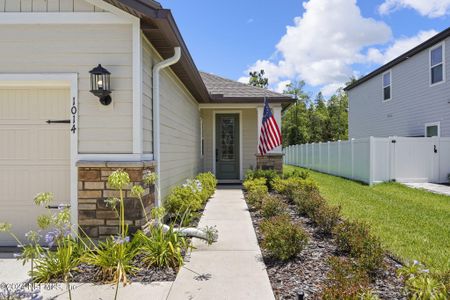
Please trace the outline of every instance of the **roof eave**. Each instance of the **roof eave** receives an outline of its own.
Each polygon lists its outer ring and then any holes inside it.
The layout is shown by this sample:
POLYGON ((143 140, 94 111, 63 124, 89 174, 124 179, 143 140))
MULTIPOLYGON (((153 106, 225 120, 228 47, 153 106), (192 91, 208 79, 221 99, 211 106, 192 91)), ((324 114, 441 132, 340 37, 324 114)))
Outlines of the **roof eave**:
POLYGON ((160 4, 151 0, 147 1, 139 0, 104 0, 107 2, 139 18, 141 22, 141 28, 144 34, 164 60, 173 56, 173 47, 181 47, 182 56, 179 62, 170 67, 187 88, 196 100, 201 103, 205 103, 210 101, 209 94, 196 66, 182 37, 170 10, 162 8, 160 4))

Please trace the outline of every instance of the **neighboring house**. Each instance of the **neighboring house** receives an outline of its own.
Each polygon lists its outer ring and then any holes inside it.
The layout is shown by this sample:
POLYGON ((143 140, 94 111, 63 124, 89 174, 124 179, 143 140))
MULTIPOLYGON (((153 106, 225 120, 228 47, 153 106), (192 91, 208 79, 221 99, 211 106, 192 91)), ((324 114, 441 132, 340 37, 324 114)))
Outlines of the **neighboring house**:
MULTIPOLYGON (((54 192, 56 202, 71 204, 72 223, 79 225, 93 237, 111 234, 115 229, 115 215, 105 208, 104 199, 118 194, 108 189, 107 176, 115 169, 122 168, 129 172, 132 182, 139 183, 145 170, 155 170, 159 175, 155 190, 149 189, 144 199, 146 206, 160 204, 171 188, 202 171, 213 171, 220 180, 241 181, 246 168, 281 168, 281 148, 275 149, 270 157, 256 157, 258 136, 264 97, 268 97, 277 120, 281 125, 281 109, 293 101, 290 97, 246 85, 198 71, 170 12, 152 0, 0 0, 0 189, 0 221, 12 222, 16 233, 22 238, 25 232, 35 227, 36 216, 44 211, 35 207, 32 201, 37 192, 54 192), (110 98, 106 95, 108 75, 91 80, 89 72, 99 64, 110 72, 110 98), (95 96, 91 90, 101 93, 102 97, 95 96), (100 104, 99 97, 105 103, 112 101, 109 105, 100 104)), ((127 209, 130 228, 139 227, 142 217, 139 209, 127 209)), ((0 246, 15 243, 1 235, 0 246)), ((138 207, 135 199, 128 199, 130 207, 138 207)))
POLYGON ((367 75, 345 88, 349 97, 349 138, 401 136, 408 137, 440 136, 445 137, 450 137, 450 82, 448 78, 450 74, 450 27, 435 36, 367 75))

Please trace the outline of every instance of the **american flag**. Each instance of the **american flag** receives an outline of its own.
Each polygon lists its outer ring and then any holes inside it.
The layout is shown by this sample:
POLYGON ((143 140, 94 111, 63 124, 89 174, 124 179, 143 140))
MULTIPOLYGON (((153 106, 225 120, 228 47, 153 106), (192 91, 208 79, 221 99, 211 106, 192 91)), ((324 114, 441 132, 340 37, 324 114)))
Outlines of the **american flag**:
POLYGON ((272 113, 268 103, 267 99, 265 99, 264 103, 264 109, 258 147, 260 156, 265 154, 278 146, 280 146, 282 142, 282 138, 280 130, 276 121, 272 113))

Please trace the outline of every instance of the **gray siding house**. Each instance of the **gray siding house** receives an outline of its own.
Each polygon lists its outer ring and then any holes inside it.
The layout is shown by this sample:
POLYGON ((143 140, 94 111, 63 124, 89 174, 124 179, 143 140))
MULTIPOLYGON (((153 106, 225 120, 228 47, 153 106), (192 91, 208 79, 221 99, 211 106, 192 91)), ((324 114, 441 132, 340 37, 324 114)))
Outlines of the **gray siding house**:
POLYGON ((450 76, 450 28, 447 29, 353 83, 345 88, 349 97, 349 138, 361 138, 370 136, 381 137, 395 136, 414 137, 435 136, 450 137, 450 84, 448 76, 450 76))

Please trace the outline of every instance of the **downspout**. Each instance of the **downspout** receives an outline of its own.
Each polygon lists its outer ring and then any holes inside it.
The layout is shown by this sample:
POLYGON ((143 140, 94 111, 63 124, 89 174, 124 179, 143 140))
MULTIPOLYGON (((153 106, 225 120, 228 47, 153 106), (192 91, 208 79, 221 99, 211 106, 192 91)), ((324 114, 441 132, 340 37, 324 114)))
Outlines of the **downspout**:
POLYGON ((153 67, 152 77, 153 81, 152 97, 153 103, 153 128, 154 160, 157 161, 155 170, 157 177, 155 184, 156 198, 156 205, 157 207, 161 206, 161 191, 160 186, 161 178, 160 174, 161 166, 160 143, 160 71, 165 68, 170 66, 178 62, 181 56, 181 47, 174 47, 174 56, 160 62, 153 67))

